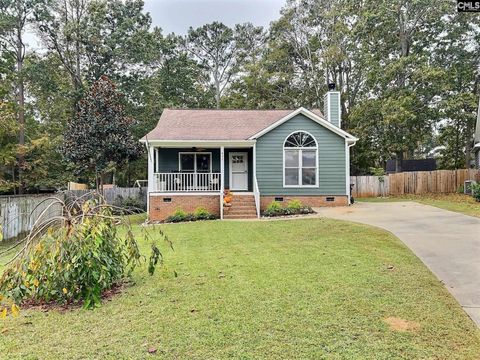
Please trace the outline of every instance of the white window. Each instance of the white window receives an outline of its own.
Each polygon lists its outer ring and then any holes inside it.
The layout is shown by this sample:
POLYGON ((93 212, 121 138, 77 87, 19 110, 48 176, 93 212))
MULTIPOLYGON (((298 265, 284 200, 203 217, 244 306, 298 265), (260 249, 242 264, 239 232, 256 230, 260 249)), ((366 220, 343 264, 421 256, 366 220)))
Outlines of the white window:
POLYGON ((283 149, 284 167, 284 176, 283 183, 284 187, 318 187, 318 147, 315 138, 310 134, 304 131, 299 131, 289 135, 285 140, 283 149))
POLYGON ((183 172, 211 172, 212 155, 211 153, 199 152, 195 153, 191 152, 179 152, 179 170, 183 172))

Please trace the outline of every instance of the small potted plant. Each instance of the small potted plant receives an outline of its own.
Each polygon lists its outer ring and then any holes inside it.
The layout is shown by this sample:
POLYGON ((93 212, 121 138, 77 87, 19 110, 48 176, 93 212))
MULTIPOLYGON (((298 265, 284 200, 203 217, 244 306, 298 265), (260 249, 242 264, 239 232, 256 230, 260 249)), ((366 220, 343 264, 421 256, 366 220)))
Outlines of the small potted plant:
POLYGON ((224 192, 223 203, 225 207, 230 207, 233 199, 233 195, 230 190, 226 189, 224 192))

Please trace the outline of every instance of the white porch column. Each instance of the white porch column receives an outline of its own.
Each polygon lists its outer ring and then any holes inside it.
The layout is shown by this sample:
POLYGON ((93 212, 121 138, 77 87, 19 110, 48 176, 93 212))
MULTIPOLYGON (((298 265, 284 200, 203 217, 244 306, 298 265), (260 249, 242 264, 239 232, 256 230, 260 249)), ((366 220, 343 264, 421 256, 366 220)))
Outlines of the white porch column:
POLYGON ((253 159, 253 175, 255 181, 256 179, 256 142, 255 144, 254 142, 252 151, 253 159))
POLYGON ((149 145, 147 149, 148 153, 148 176, 147 181, 148 179, 147 196, 147 214, 149 214, 149 209, 150 193, 154 191, 155 187, 154 186, 154 163, 155 155, 154 157, 155 148, 149 145))
POLYGON ((220 167, 221 177, 220 182, 221 180, 220 193, 220 218, 223 219, 223 197, 225 186, 224 181, 225 177, 224 176, 224 161, 225 163, 224 154, 224 146, 220 146, 220 167))
POLYGON ((257 218, 260 218, 260 197, 257 180, 256 173, 257 164, 256 161, 256 142, 255 144, 254 142, 252 151, 253 155, 253 189, 255 198, 255 202, 257 214, 257 218))

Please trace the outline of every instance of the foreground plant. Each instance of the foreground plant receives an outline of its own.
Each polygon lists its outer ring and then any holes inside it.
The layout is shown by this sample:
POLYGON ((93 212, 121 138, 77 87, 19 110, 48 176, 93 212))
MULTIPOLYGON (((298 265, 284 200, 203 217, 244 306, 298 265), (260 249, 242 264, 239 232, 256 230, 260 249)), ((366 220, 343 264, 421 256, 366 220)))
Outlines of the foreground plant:
POLYGON ((6 315, 11 315, 15 317, 18 316, 19 312, 19 307, 12 300, 7 298, 2 295, 0 295, 0 319, 6 318, 8 316, 6 315))
MULTIPOLYGON (((51 204, 60 203, 63 208, 63 215, 45 221, 37 220, 28 236, 19 244, 24 245, 9 262, 0 280, 0 294, 13 300, 16 305, 23 302, 42 303, 55 302, 60 304, 83 303, 83 308, 93 308, 100 305, 102 293, 125 280, 140 263, 142 259, 138 246, 127 217, 115 215, 120 209, 105 204, 102 198, 97 196, 94 200, 77 200, 68 205, 57 199, 51 204), (124 227, 127 232, 123 237, 118 234, 119 227, 124 227)), ((157 246, 153 243, 151 258, 149 262, 149 271, 152 275, 156 266, 163 258, 157 246)), ((164 239, 168 240, 162 232, 164 239)))

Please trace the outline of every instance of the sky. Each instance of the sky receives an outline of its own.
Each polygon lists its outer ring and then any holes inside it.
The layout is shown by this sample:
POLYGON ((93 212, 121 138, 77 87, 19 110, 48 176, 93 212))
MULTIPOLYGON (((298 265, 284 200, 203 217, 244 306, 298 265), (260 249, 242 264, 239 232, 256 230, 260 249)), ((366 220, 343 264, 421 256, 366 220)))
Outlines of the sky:
POLYGON ((196 28, 203 25, 214 21, 218 21, 222 22, 228 26, 232 26, 238 23, 250 22, 258 26, 268 26, 270 22, 279 18, 279 13, 286 0, 145 0, 145 11, 150 12, 154 25, 162 28, 164 35, 173 32, 180 35, 185 35, 190 27, 196 28))
MULTIPOLYGON (((268 26, 271 21, 277 20, 280 16, 280 10, 285 4, 287 0, 144 0, 145 4, 144 11, 149 12, 152 18, 152 24, 163 29, 163 34, 168 34, 173 32, 179 35, 183 35, 187 34, 189 27, 196 28, 208 23, 215 21, 219 21, 231 27, 238 23, 250 22, 257 26, 268 26)), ((31 50, 41 51, 42 49, 37 37, 32 30, 27 30, 25 37, 28 49, 31 50)))

